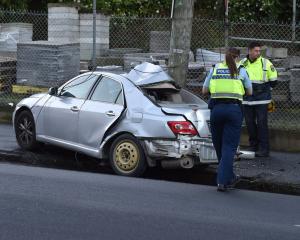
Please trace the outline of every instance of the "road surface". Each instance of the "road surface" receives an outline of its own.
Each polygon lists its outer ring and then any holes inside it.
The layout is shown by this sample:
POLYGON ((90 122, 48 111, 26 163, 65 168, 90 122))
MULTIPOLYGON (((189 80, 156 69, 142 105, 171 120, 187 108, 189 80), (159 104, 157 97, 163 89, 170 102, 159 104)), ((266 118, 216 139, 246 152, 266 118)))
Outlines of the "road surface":
POLYGON ((215 187, 192 184, 124 177, 95 173, 34 167, 0 163, 0 239, 6 240, 23 239, 21 240, 68 239, 126 239, 130 240, 159 239, 167 240, 184 239, 269 239, 300 239, 300 197, 241 190, 236 190, 229 193, 223 193, 217 192, 215 187))

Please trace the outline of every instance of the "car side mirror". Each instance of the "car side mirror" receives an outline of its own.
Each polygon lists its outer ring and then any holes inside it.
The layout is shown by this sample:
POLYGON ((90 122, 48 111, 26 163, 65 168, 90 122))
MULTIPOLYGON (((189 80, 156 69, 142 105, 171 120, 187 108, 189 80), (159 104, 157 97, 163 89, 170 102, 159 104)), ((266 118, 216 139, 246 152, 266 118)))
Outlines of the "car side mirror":
POLYGON ((52 87, 48 90, 48 94, 52 96, 57 96, 58 94, 58 88, 56 87, 52 87))

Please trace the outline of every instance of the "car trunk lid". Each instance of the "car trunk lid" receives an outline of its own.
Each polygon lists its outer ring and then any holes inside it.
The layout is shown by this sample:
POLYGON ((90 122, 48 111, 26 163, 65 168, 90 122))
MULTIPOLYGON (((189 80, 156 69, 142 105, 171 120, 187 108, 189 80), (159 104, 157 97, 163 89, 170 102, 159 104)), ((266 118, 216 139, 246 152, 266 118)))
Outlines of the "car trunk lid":
POLYGON ((162 110, 165 114, 178 115, 182 115, 195 126, 201 138, 202 137, 209 137, 211 136, 210 127, 210 111, 206 106, 194 104, 160 104, 162 110))

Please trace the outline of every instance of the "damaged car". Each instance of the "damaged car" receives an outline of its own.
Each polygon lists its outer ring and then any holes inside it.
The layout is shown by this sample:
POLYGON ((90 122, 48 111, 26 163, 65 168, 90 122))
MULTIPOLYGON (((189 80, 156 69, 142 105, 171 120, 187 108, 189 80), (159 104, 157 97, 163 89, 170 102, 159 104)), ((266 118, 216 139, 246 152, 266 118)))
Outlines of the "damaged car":
POLYGON ((82 74, 72 79, 59 87, 50 88, 48 93, 32 95, 18 103, 13 115, 13 121, 17 141, 21 148, 28 150, 35 150, 41 142, 51 144, 78 152, 109 162, 116 174, 128 176, 141 176, 147 168, 159 165, 163 167, 193 168, 198 165, 214 164, 218 162, 211 138, 209 117, 210 119, 210 112, 205 102, 188 90, 178 87, 174 81, 161 66, 148 63, 142 63, 126 74, 117 74, 95 71, 82 74))

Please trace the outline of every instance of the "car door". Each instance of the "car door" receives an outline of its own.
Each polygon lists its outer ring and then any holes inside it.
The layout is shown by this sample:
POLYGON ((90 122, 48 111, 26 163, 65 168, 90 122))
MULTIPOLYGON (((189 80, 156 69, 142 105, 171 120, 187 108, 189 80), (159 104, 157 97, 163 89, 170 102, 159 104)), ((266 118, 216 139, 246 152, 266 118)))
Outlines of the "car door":
POLYGON ((78 127, 79 139, 80 143, 88 147, 97 148, 100 144, 106 131, 120 116, 124 108, 124 98, 123 89, 121 83, 111 78, 104 76, 103 75, 98 84, 95 88, 89 99, 84 103, 81 109, 79 116, 79 123, 78 127))
POLYGON ((42 115, 43 127, 45 136, 65 141, 77 143, 78 141, 78 135, 77 131, 78 123, 78 117, 80 110, 88 95, 98 76, 93 74, 86 74, 78 77, 64 86, 60 91, 58 96, 52 96, 50 100, 46 103, 43 109, 42 115))

